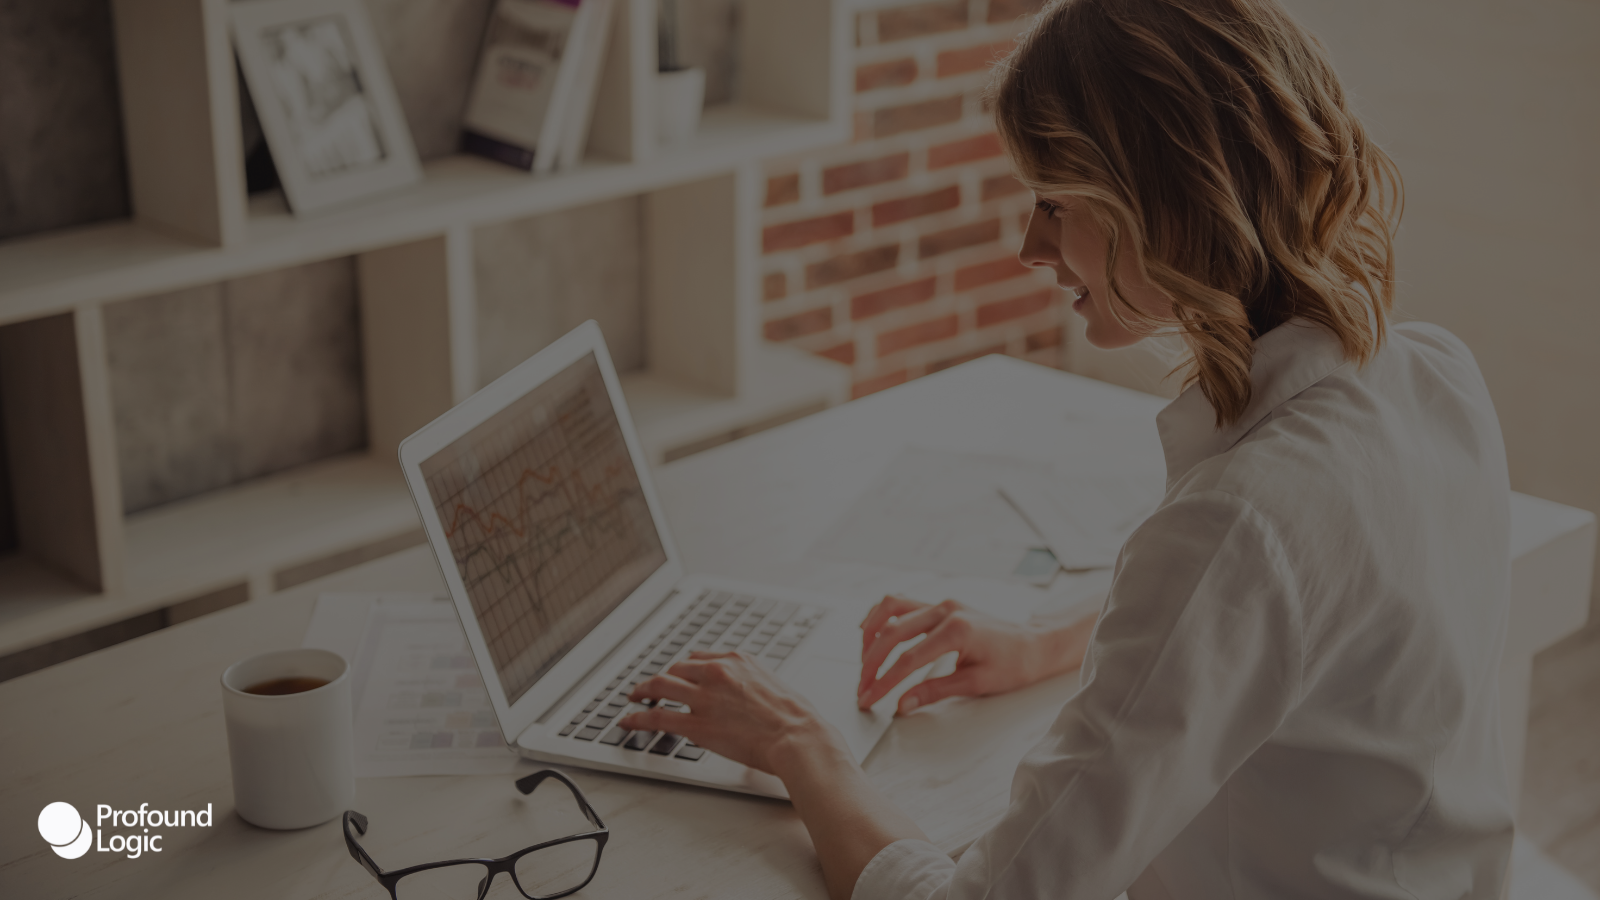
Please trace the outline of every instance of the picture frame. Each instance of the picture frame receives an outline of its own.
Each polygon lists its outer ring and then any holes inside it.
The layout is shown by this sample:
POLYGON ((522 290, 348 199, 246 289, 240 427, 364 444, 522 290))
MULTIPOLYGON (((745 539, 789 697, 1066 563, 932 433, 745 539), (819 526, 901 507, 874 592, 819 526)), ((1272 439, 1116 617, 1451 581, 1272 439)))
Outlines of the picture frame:
POLYGON ((290 209, 298 216, 417 182, 423 173, 382 54, 361 0, 251 0, 229 4, 235 49, 290 209))

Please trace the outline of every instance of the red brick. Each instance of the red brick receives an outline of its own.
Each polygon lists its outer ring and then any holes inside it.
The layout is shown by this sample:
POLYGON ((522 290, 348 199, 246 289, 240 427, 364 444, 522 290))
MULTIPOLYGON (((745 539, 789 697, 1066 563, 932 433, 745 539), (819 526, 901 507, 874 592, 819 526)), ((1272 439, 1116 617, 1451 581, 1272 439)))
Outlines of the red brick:
POLYGON ((1055 291, 1047 289, 1008 299, 980 305, 977 309, 976 325, 980 328, 1037 313, 1048 308, 1056 295, 1055 291))
POLYGON ((862 92, 881 88, 901 86, 911 83, 917 76, 917 64, 913 58, 907 57, 900 59, 858 66, 855 75, 855 91, 862 92))
POLYGON ((856 357, 856 345, 853 339, 822 350, 814 351, 817 355, 848 365, 854 364, 856 357))
POLYGON ((966 247, 973 246, 998 240, 1001 234, 999 219, 990 219, 984 221, 968 224, 922 236, 919 241, 919 257, 924 259, 966 247))
POLYGON ((853 113, 853 121, 852 142, 859 143, 872 140, 872 134, 873 116, 869 111, 858 110, 853 113))
POLYGON ((989 0, 987 21, 991 23, 1011 22, 1025 15, 1036 13, 1044 4, 1044 0, 989 0))
POLYGON ((904 383, 908 380, 909 374, 905 368, 893 372, 857 382, 852 387, 852 400, 904 383))
POLYGON ((878 13, 877 32, 879 44, 933 34, 965 29, 968 24, 968 0, 942 0, 942 2, 925 3, 883 10, 878 13))
POLYGON ((965 48, 943 51, 936 57, 936 76, 942 78, 987 69, 1010 52, 1016 45, 1010 40, 983 44, 965 48))
POLYGON ((930 147, 928 153, 928 169, 937 169, 977 160, 1000 156, 1004 151, 998 134, 989 133, 969 138, 930 147))
POLYGON ((781 299, 787 296, 787 280, 785 272, 772 272, 763 277, 763 300, 770 301, 781 299))
POLYGON ((909 170, 909 151, 886 156, 827 168, 822 172, 823 194, 829 195, 843 191, 893 181, 906 177, 909 170))
POLYGON ((954 185, 929 193, 878 203, 872 207, 872 227, 882 227, 913 218, 945 211, 956 208, 960 202, 959 188, 954 185))
POLYGON ((807 266, 806 271, 806 290, 813 289, 845 281, 866 275, 894 268, 898 262, 899 247, 896 243, 838 256, 807 266))
POLYGON ((1005 353, 1005 344, 999 344, 980 350, 932 363, 926 367, 929 374, 959 365, 988 355, 1005 353))
POLYGON ((800 182, 798 173, 792 173, 768 178, 766 191, 765 206, 771 207, 798 201, 800 197, 800 182))
POLYGON ((961 268, 956 271, 954 277, 954 289, 959 292, 1025 275, 1031 270, 1020 262, 1016 256, 1008 256, 994 260, 961 268))
POLYGON ((850 235, 853 231, 853 212, 846 211, 836 214, 770 226, 763 231, 763 252, 768 253, 793 249, 850 235))
POLYGON ((1064 340, 1064 330, 1060 325, 1052 328, 1030 333, 1025 337, 1025 352, 1034 352, 1039 350, 1063 346, 1064 340))
POLYGON ((765 322, 764 333, 767 340, 774 341, 784 341, 828 330, 832 327, 832 308, 824 306, 794 315, 765 322))
POLYGON ((959 332, 958 316, 954 313, 901 328, 881 333, 877 337, 877 353, 880 357, 918 345, 953 337, 959 332))
POLYGON ((936 292, 934 276, 920 280, 856 296, 851 300, 851 320, 858 320, 877 315, 892 309, 918 304, 932 299, 936 292))
POLYGON ((906 132, 939 126, 959 121, 962 115, 963 96, 958 95, 880 109, 872 113, 871 137, 882 138, 906 132))
POLYGON ((1009 175, 999 175, 984 179, 981 186, 981 200, 985 202, 998 198, 1024 192, 1028 190, 1021 182, 1009 175))

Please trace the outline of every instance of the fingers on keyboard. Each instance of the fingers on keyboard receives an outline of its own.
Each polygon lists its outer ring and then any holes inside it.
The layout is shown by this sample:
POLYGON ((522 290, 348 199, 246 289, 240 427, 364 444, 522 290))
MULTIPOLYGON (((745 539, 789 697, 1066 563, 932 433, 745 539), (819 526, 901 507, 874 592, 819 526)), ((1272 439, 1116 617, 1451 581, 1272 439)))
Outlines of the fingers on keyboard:
MULTIPOLYGON (((628 712, 629 698, 640 683, 668 669, 674 661, 692 654, 743 651, 769 672, 777 670, 820 619, 824 610, 788 601, 731 594, 727 592, 710 592, 697 604, 676 615, 632 661, 627 665, 558 733, 563 736, 692 761, 701 759, 707 751, 676 735, 625 730, 614 724, 628 712)), ((682 702, 647 700, 634 709, 652 707, 689 712, 682 702)))

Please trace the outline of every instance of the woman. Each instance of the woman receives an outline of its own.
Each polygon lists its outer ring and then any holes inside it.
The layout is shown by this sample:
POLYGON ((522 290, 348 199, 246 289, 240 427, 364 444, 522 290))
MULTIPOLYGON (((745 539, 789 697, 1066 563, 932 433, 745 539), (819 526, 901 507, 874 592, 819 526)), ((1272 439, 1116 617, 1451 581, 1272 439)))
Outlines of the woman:
POLYGON ((1482 378, 1464 345, 1432 325, 1388 326, 1399 177, 1350 112, 1322 49, 1272 0, 1067 0, 1046 10, 999 71, 992 103, 1015 169, 1038 196, 1020 258, 1053 270, 1097 347, 1127 346, 1160 329, 1179 331, 1191 357, 1188 389, 1157 417, 1168 470, 1164 502, 1125 544, 1092 639, 1073 629, 1041 633, 993 622, 949 602, 932 607, 888 597, 864 621, 863 707, 940 653, 960 652, 955 674, 913 687, 900 702, 901 713, 945 696, 1001 693, 1083 663, 1082 688, 1019 767, 1006 817, 953 863, 869 785, 838 737, 801 701, 745 658, 702 654, 641 685, 635 697, 679 699, 692 713, 648 710, 622 722, 628 727, 671 731, 782 778, 814 842, 833 898, 1134 898, 1498 898, 1506 873, 1512 826, 1495 729, 1494 677, 1507 601, 1509 492, 1501 435, 1482 378), (878 670, 894 646, 925 634, 887 673, 878 670))

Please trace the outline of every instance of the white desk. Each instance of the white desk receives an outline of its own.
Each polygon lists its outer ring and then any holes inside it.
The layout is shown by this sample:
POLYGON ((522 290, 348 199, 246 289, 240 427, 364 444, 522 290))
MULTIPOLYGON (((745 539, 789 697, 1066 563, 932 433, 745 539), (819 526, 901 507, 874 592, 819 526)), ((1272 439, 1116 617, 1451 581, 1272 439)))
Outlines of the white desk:
MULTIPOLYGON (((217 677, 226 664, 254 652, 299 644, 317 593, 340 590, 441 590, 430 552, 424 546, 0 685, 0 897, 379 898, 384 892, 345 852, 337 822, 289 834, 256 830, 233 815, 217 677), (38 810, 60 799, 92 817, 95 804, 181 809, 215 805, 213 828, 166 830, 164 852, 134 860, 95 851, 78 860, 58 860, 34 831, 38 810)), ((802 559, 804 552, 903 447, 910 445, 1060 459, 1086 467, 1163 473, 1152 421, 1159 399, 993 356, 666 466, 657 473, 658 486, 689 569, 812 586, 837 584, 837 572, 802 559)), ((787 803, 570 769, 611 827, 612 840, 587 897, 824 897, 825 893, 809 842, 787 803)), ((897 723, 867 762, 867 772, 945 848, 958 851, 1004 810, 1014 765, 1076 686, 1070 674, 1004 697, 939 703, 897 723)), ((432 777, 359 781, 356 806, 372 820, 367 845, 381 864, 392 867, 458 855, 499 855, 523 846, 518 829, 528 815, 507 777, 432 777)), ((1519 498, 1515 515, 1516 604, 1504 682, 1523 691, 1506 706, 1519 748, 1531 653, 1582 623, 1595 523, 1590 514, 1519 498)), ((516 895, 503 878, 492 896, 516 895)))

